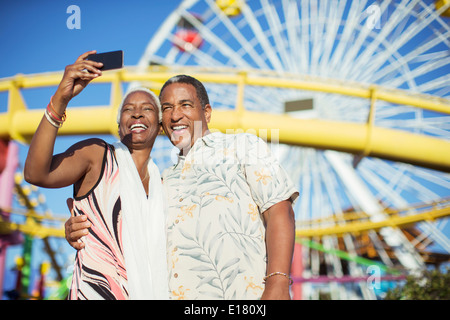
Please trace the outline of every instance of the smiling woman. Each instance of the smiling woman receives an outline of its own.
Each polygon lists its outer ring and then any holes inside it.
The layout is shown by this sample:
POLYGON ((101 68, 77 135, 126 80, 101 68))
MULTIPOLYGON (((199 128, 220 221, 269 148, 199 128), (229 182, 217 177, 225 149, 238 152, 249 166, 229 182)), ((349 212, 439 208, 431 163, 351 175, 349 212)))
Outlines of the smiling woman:
POLYGON ((159 101, 158 97, 148 89, 139 87, 131 90, 125 95, 122 104, 122 106, 118 113, 117 120, 119 127, 119 135, 122 141, 128 145, 132 145, 131 150, 139 149, 148 147, 152 148, 156 137, 160 131, 160 127, 159 123, 161 119, 161 115, 159 101))
POLYGON ((53 149, 58 129, 64 124, 66 108, 70 100, 84 89, 92 79, 101 76, 100 63, 86 60, 87 56, 96 51, 90 51, 79 56, 75 63, 66 67, 63 77, 32 140, 24 169, 25 178, 29 183, 48 188, 58 188, 73 185, 74 191, 73 212, 75 216, 85 216, 90 225, 89 233, 83 238, 83 249, 77 252, 73 277, 69 295, 69 299, 166 299, 168 292, 162 187, 160 174, 150 155, 156 137, 160 129, 160 106, 158 98, 149 90, 142 88, 135 89, 126 94, 118 113, 118 120, 120 141, 111 145, 99 139, 91 139, 78 142, 62 153, 53 155, 53 149))

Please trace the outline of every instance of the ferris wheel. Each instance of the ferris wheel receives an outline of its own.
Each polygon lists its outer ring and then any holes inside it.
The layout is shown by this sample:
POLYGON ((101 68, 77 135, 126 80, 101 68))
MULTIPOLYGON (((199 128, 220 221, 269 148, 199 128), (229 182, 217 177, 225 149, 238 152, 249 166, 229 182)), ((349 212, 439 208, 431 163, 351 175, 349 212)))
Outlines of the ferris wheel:
MULTIPOLYGON (((247 85, 241 101, 246 110, 274 115, 285 114, 297 119, 330 121, 347 124, 364 124, 369 122, 375 127, 429 137, 448 143, 450 139, 450 22, 450 2, 407 0, 400 1, 292 0, 217 0, 185 0, 169 16, 149 42, 138 66, 142 71, 151 66, 168 66, 181 72, 210 72, 224 78, 231 72, 270 78, 275 84, 266 87, 247 85), (338 94, 326 90, 330 85, 347 88, 383 89, 417 97, 425 101, 435 101, 443 107, 437 111, 387 99, 361 99, 352 95, 338 94), (285 85, 286 79, 317 83, 318 87, 308 91, 285 85)), ((338 258, 335 252, 345 252, 353 256, 363 255, 381 261, 385 266, 403 268, 411 272, 425 268, 427 262, 422 253, 430 243, 438 245, 445 254, 450 253, 450 242, 445 231, 447 219, 417 220, 413 228, 401 229, 395 224, 383 224, 377 229, 371 229, 369 225, 392 220, 390 211, 403 212, 407 217, 422 212, 415 204, 449 207, 450 177, 448 170, 438 170, 382 157, 371 157, 369 153, 357 154, 311 147, 280 144, 277 149, 280 160, 299 188, 301 196, 295 206, 298 235, 306 228, 317 230, 308 236, 315 247, 303 241, 301 278, 364 276, 366 271, 356 260, 338 258), (323 228, 335 230, 350 225, 350 213, 359 217, 366 216, 369 226, 364 232, 320 233, 323 228)), ((240 98, 237 86, 224 81, 205 82, 214 110, 234 110, 240 98)), ((373 300, 376 296, 364 281, 351 285, 329 281, 327 285, 332 299, 360 297, 373 300)), ((166 139, 155 144, 155 153, 165 168, 171 163, 171 145, 166 139)), ((302 298, 315 299, 323 287, 304 281, 302 298)), ((448 144, 444 144, 443 156, 449 153, 448 144)))

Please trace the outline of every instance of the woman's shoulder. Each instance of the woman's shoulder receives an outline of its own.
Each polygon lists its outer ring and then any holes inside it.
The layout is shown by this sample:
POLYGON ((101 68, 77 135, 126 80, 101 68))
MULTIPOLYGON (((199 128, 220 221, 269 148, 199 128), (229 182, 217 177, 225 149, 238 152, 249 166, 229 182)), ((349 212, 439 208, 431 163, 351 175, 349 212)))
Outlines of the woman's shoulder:
POLYGON ((80 149, 78 148, 95 149, 100 148, 104 149, 108 144, 103 140, 99 138, 87 138, 89 139, 82 140, 77 142, 71 146, 71 148, 75 148, 80 149))
POLYGON ((89 138, 84 140, 79 141, 71 146, 66 152, 70 154, 80 153, 84 157, 91 158, 97 158, 101 159, 108 145, 105 141, 99 138, 89 138))

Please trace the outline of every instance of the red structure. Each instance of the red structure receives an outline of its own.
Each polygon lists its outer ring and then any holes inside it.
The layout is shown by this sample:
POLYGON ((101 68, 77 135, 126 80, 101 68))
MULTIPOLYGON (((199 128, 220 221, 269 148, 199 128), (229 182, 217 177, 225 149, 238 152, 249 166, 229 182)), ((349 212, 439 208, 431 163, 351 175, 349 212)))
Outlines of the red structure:
MULTIPOLYGON (((203 43, 203 39, 198 31, 187 19, 183 18, 178 22, 178 30, 175 34, 174 44, 181 52, 190 51, 200 48, 203 43)), ((194 18, 198 20, 201 24, 201 19, 197 15, 193 14, 194 18)))
MULTIPOLYGON (((300 244, 296 243, 295 242, 293 259, 291 267, 291 277, 295 279, 295 278, 302 277, 303 272, 302 255, 302 247, 300 244)), ((292 299, 295 300, 301 300, 302 298, 302 284, 303 283, 294 281, 294 283, 292 286, 292 299)))
POLYGON ((8 148, 8 141, 4 140, 0 140, 0 174, 2 173, 6 165, 7 154, 8 148))
MULTIPOLYGON (((18 164, 18 145, 11 141, 0 140, 0 217, 4 220, 9 220, 9 213, 4 211, 3 209, 12 207, 12 203, 14 186, 14 177, 18 164)), ((19 232, 14 232, 9 234, 0 234, 0 300, 3 296, 4 276, 6 257, 6 250, 9 245, 21 243, 22 237, 19 232)))

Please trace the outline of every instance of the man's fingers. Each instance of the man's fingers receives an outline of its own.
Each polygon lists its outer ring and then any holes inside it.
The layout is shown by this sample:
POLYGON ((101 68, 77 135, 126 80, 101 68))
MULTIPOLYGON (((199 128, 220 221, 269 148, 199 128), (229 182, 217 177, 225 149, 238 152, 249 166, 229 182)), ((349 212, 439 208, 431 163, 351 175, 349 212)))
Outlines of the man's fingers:
POLYGON ((83 236, 88 234, 89 230, 87 230, 91 227, 91 223, 86 219, 88 218, 84 215, 80 215, 80 216, 73 217, 73 216, 68 219, 65 223, 65 231, 66 239, 70 242, 76 241, 77 240, 83 236))
MULTIPOLYGON (((77 250, 83 249, 85 245, 81 239, 81 238, 89 233, 89 228, 92 224, 87 220, 87 216, 81 215, 81 216, 71 217, 66 221, 65 226, 65 233, 66 239, 71 247, 77 250)), ((69 208, 73 208, 73 201, 68 200, 67 202, 69 208)))
POLYGON ((68 233, 72 233, 76 231, 85 230, 86 230, 86 235, 88 231, 87 229, 91 227, 91 223, 87 220, 86 216, 82 215, 82 216, 71 217, 67 222, 66 220, 66 231, 68 231, 68 233))
POLYGON ((76 242, 82 238, 82 237, 87 235, 88 234, 88 230, 86 229, 81 229, 77 231, 72 231, 68 236, 70 242, 76 242))
POLYGON ((73 202, 75 201, 71 198, 67 198, 69 199, 66 199, 66 203, 70 212, 72 217, 74 217, 73 206, 73 202))
POLYGON ((91 226, 90 222, 88 221, 83 221, 85 222, 73 223, 70 227, 70 231, 71 233, 79 231, 82 231, 86 234, 88 234, 88 230, 91 226))
POLYGON ((69 242, 69 243, 74 249, 79 250, 83 249, 85 246, 85 244, 80 240, 73 242, 69 242))

